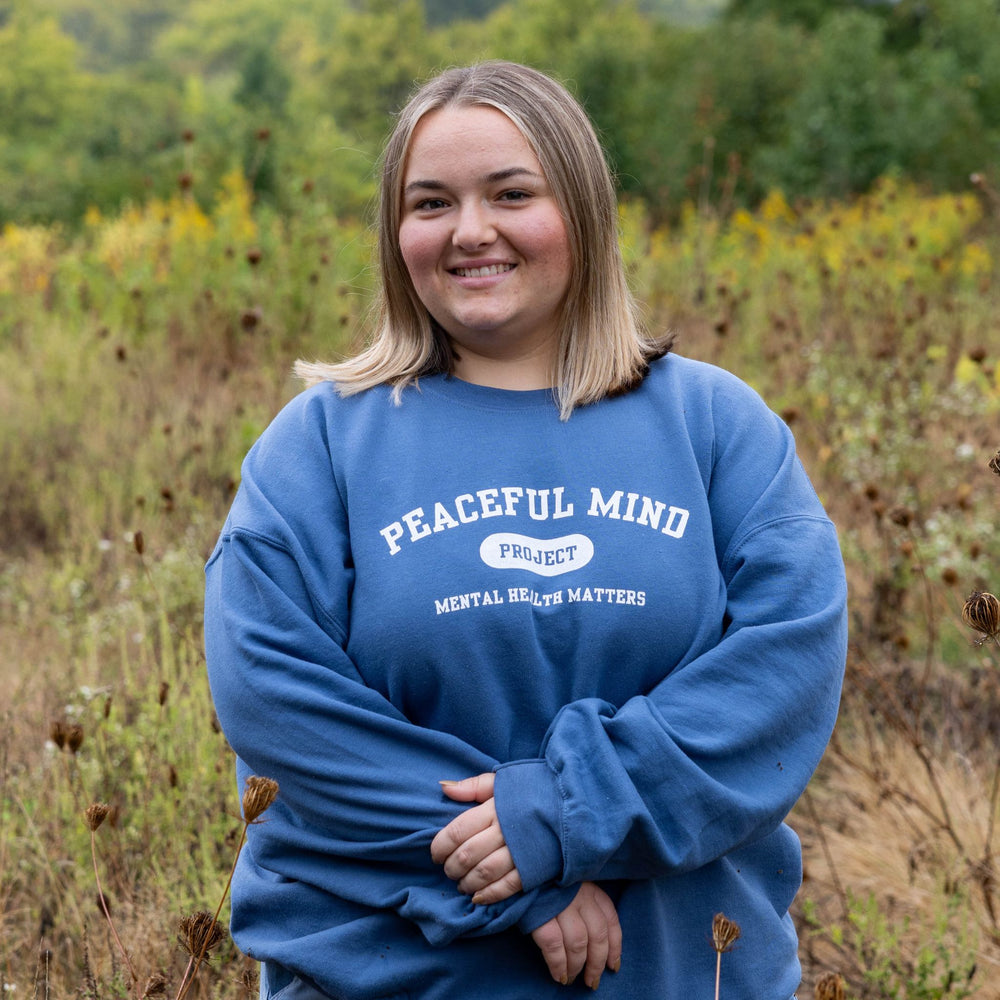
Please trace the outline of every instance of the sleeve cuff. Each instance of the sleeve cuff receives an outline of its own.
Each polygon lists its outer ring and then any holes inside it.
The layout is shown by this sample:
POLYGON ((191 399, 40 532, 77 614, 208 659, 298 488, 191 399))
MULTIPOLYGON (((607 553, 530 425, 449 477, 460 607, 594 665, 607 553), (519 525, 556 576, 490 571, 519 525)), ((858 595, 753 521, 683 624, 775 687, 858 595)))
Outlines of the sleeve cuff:
POLYGON ((575 884, 567 887, 554 887, 541 891, 536 899, 518 920, 518 928, 525 934, 529 934, 556 916, 569 906, 579 890, 580 886, 575 884))
POLYGON ((561 838, 563 804, 557 776, 544 760, 528 760, 503 764, 496 771, 494 795, 499 824, 526 892, 559 880, 563 872, 562 842, 561 838))

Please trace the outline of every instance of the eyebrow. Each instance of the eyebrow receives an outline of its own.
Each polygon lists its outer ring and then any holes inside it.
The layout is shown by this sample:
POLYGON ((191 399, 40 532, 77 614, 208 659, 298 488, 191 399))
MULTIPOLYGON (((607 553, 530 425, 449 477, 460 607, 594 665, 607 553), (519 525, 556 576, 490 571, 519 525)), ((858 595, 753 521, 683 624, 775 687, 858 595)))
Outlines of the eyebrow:
MULTIPOLYGON (((489 173, 482 179, 487 183, 497 183, 518 176, 526 176, 541 179, 542 175, 527 168, 515 166, 489 173)), ((415 190, 442 190, 447 187, 446 183, 432 179, 422 179, 413 181, 406 185, 403 191, 404 195, 415 190)))

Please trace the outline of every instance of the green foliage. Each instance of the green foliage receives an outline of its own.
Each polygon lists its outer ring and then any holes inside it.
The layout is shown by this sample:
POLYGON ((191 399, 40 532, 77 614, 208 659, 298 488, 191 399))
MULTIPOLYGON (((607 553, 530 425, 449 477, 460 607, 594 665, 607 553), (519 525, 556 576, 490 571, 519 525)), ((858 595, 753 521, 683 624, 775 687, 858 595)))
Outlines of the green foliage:
POLYGON ((898 921, 890 916, 890 908, 873 893, 861 898, 848 893, 847 927, 843 929, 843 938, 859 959, 864 985, 862 996, 887 1000, 961 1000, 972 995, 971 980, 976 971, 975 936, 971 931, 967 900, 958 892, 947 895, 927 926, 920 929, 925 942, 912 957, 907 957, 901 938, 910 928, 910 919, 905 917, 898 921))
POLYGON ((743 20, 773 18, 784 23, 800 25, 810 30, 816 30, 828 16, 847 10, 871 9, 886 6, 891 6, 895 0, 730 0, 726 9, 726 16, 743 20))
POLYGON ((786 120, 788 140, 758 157, 770 183, 797 194, 815 190, 841 197, 851 191, 866 189, 876 178, 894 165, 893 128, 902 109, 898 70, 892 61, 882 58, 883 29, 879 20, 868 14, 853 11, 828 17, 811 44, 811 70, 789 108, 786 120))
POLYGON ((773 186, 810 197, 861 192, 888 169, 941 189, 961 189, 973 171, 990 171, 1000 154, 1000 14, 992 0, 901 0, 897 3, 733 0, 720 17, 721 0, 478 0, 443 6, 432 0, 291 0, 278 6, 270 0, 163 0, 152 7, 139 0, 43 0, 16 4, 0 27, 0 109, 8 126, 0 142, 0 223, 60 220, 76 226, 90 205, 106 211, 153 193, 165 198, 184 174, 202 191, 213 191, 230 169, 241 168, 259 198, 290 212, 303 185, 321 191, 332 211, 357 217, 370 202, 374 164, 392 118, 415 84, 445 66, 496 56, 528 62, 556 75, 581 97, 601 129, 624 192, 642 197, 661 218, 677 218, 685 199, 723 196, 731 203, 755 204, 773 186), (184 145, 182 135, 194 132, 197 146, 184 145))
POLYGON ((425 78, 455 58, 443 44, 443 35, 427 30, 422 2, 417 0, 368 0, 360 10, 346 13, 338 25, 338 57, 331 58, 320 74, 319 85, 339 126, 366 148, 377 150, 388 132, 390 115, 402 107, 417 81, 425 78))

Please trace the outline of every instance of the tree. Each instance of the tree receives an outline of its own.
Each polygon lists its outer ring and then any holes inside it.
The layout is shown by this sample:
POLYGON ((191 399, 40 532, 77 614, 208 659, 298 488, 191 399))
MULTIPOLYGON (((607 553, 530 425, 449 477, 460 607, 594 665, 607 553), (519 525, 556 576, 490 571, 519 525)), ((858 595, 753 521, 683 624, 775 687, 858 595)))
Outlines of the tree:
POLYGON ((810 72, 788 110, 785 122, 786 138, 761 149, 755 159, 763 183, 793 193, 810 193, 840 196, 865 189, 891 166, 902 166, 894 140, 894 125, 902 108, 900 75, 896 60, 883 55, 883 23, 879 18, 859 11, 847 11, 828 17, 808 46, 810 72))
POLYGON ((378 149, 387 133, 390 116, 404 104, 416 81, 424 79, 455 56, 444 46, 441 33, 427 29, 422 4, 417 0, 367 0, 363 9, 346 13, 340 21, 338 44, 321 73, 321 87, 338 126, 368 148, 378 149))
POLYGON ((811 31, 816 30, 825 18, 838 11, 863 5, 865 0, 729 0, 725 15, 729 19, 745 22, 764 19, 769 17, 781 23, 799 25, 811 31))

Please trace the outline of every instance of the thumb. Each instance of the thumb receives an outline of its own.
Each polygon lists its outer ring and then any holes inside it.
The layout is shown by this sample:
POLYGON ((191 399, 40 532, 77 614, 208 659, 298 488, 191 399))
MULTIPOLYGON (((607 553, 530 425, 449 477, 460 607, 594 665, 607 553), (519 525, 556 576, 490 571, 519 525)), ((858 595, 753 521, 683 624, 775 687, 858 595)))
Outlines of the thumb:
POLYGON ((470 802, 485 802, 493 797, 494 779, 494 774, 490 772, 457 781, 440 781, 443 793, 455 801, 470 802))

